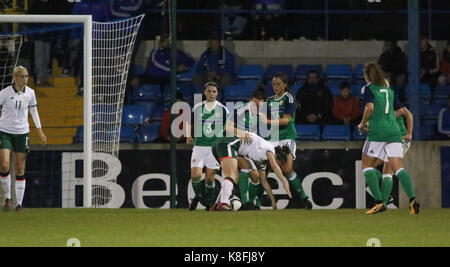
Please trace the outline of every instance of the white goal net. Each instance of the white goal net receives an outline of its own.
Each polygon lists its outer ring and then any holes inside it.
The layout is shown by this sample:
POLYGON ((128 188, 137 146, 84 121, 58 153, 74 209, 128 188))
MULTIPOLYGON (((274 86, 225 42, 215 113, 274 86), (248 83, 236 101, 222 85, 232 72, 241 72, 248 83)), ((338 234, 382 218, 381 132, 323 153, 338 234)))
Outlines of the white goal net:
POLYGON ((13 70, 16 67, 20 53, 20 49, 22 45, 22 35, 13 34, 11 35, 0 35, 0 90, 12 84, 12 80, 13 70))
POLYGON ((114 202, 111 198, 109 185, 116 182, 116 177, 112 176, 108 176, 105 181, 105 175, 110 169, 107 159, 111 156, 118 158, 120 138, 122 113, 128 72, 133 49, 140 24, 144 15, 140 16, 118 22, 102 23, 93 22, 92 71, 93 75, 92 98, 92 150, 94 157, 92 179, 92 206, 97 207, 114 207, 114 202), (101 182, 96 182, 96 178, 101 178, 101 182))
POLYGON ((117 174, 119 148, 121 131, 122 113, 129 70, 136 39, 144 15, 107 22, 93 22, 90 15, 0 15, 0 24, 7 25, 18 24, 19 34, 6 32, 0 39, 0 81, 2 88, 12 84, 12 71, 16 64, 27 67, 30 77, 28 85, 35 90, 43 130, 47 137, 48 143, 44 147, 36 132, 34 124, 30 118, 30 137, 31 151, 27 160, 26 175, 29 177, 24 202, 43 207, 89 207, 118 208, 122 200, 112 193, 117 186, 117 174), (38 65, 38 58, 51 57, 48 67, 47 85, 38 85, 38 71, 47 67, 38 65), (83 31, 78 47, 69 47, 63 50, 62 40, 72 40, 70 35, 74 29, 83 31), (45 47, 47 44, 51 46, 49 55, 41 53, 40 47, 45 47), (84 87, 84 95, 76 91, 84 87), (64 64, 65 53, 69 64, 64 64), (65 67, 70 67, 69 72, 65 72, 65 67))

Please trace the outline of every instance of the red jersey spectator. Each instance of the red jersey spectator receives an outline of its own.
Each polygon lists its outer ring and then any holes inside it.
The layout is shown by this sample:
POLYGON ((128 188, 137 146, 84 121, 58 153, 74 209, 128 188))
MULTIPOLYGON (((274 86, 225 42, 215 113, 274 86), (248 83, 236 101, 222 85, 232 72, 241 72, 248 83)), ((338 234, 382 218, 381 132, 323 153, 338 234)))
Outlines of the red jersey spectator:
MULTIPOLYGON (((163 114, 161 121, 160 131, 160 135, 164 140, 169 141, 170 141, 171 129, 171 124, 170 119, 171 113, 171 109, 167 109, 163 114)), ((182 101, 184 100, 182 96, 178 91, 176 95, 177 101, 177 102, 182 101)), ((175 141, 179 142, 185 140, 185 136, 182 136, 175 141)), ((183 124, 179 124, 179 130, 183 132, 184 132, 183 128, 183 124)), ((181 109, 177 117, 182 115, 183 111, 181 109)))
POLYGON ((360 115, 360 106, 358 98, 351 94, 350 85, 346 82, 342 82, 340 85, 340 96, 338 96, 334 99, 333 108, 333 115, 338 122, 341 123, 348 124, 356 121, 360 115))

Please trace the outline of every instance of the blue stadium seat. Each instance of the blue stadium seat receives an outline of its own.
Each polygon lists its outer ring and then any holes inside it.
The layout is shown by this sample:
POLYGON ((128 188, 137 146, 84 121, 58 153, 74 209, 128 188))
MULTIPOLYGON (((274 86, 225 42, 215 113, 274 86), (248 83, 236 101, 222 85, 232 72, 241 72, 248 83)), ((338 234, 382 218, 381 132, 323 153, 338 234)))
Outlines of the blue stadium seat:
POLYGON ((149 115, 150 117, 150 122, 161 121, 165 110, 164 106, 154 106, 154 107, 149 115))
POLYGON ((361 90, 363 86, 363 85, 356 84, 351 86, 352 92, 353 95, 361 99, 362 97, 361 90))
POLYGON ((262 82, 259 80, 250 80, 246 79, 244 80, 238 80, 236 83, 236 85, 247 87, 251 89, 252 91, 252 92, 257 89, 258 85, 262 82))
POLYGON ((148 115, 148 113, 145 107, 137 105, 124 105, 123 107, 122 122, 123 125, 142 125, 145 121, 145 120, 148 115))
POLYGON ((134 67, 133 74, 136 75, 143 75, 145 73, 145 69, 141 66, 137 65, 134 67))
POLYGON ((247 101, 248 101, 253 91, 252 88, 236 85, 226 86, 224 93, 224 102, 247 101))
POLYGON ((439 113, 442 108, 442 106, 436 105, 428 105, 424 103, 422 103, 420 109, 421 107, 421 113, 424 119, 437 119, 439 115, 439 113))
POLYGON ((117 112, 116 108, 117 108, 115 104, 111 105, 103 104, 93 104, 92 107, 93 118, 93 122, 115 122, 116 120, 117 112))
POLYGON ((448 109, 445 111, 444 111, 442 119, 442 129, 446 131, 450 131, 450 110, 448 109))
POLYGON ((301 80, 305 80, 309 71, 314 70, 318 72, 321 78, 323 74, 323 70, 322 65, 318 64, 311 64, 309 65, 298 65, 294 73, 294 80, 297 81, 301 80))
POLYGON ((328 86, 331 92, 333 97, 341 95, 340 94, 340 85, 336 84, 329 84, 328 86))
POLYGON ((353 83, 356 84, 363 84, 367 82, 364 80, 364 76, 363 72, 364 66, 363 64, 357 64, 353 72, 353 83))
POLYGON ((345 79, 350 80, 353 74, 352 66, 349 64, 331 64, 326 67, 325 71, 326 79, 345 79))
POLYGON ((150 143, 154 142, 158 137, 159 139, 160 124, 152 124, 148 126, 144 126, 140 127, 137 133, 137 142, 140 143, 150 143))
POLYGON ((304 84, 295 84, 297 85, 292 85, 291 88, 291 93, 295 98, 300 89, 303 85, 304 84))
POLYGON ((194 89, 192 85, 190 84, 186 84, 182 83, 184 84, 178 84, 177 87, 177 91, 183 96, 183 100, 189 103, 190 103, 193 101, 194 95, 194 89))
POLYGON ((74 139, 74 144, 78 144, 83 143, 84 137, 84 127, 82 126, 78 126, 76 132, 74 139))
POLYGON ((435 124, 422 124, 420 128, 420 139, 423 140, 434 140, 440 138, 439 136, 438 138, 437 125, 435 124))
POLYGON ((354 80, 353 83, 354 85, 358 85, 358 86, 362 87, 368 83, 363 79, 356 79, 358 80, 354 80))
POLYGON ((144 107, 148 115, 149 114, 150 114, 154 107, 158 105, 159 105, 159 103, 152 101, 137 101, 132 104, 136 106, 140 106, 144 107))
POLYGON ((363 80, 364 82, 364 78, 363 71, 364 65, 362 64, 358 64, 355 68, 353 72, 353 80, 355 81, 359 80, 363 80))
MULTIPOLYGON (((429 84, 421 83, 420 86, 420 98, 425 100, 427 101, 431 100, 432 93, 431 92, 430 86, 429 84)), ((409 99, 410 89, 409 85, 408 83, 405 87, 405 98, 408 99, 409 99)))
POLYGON ((295 126, 297 133, 297 140, 305 140, 320 141, 321 135, 320 129, 319 125, 296 124, 295 126))
POLYGON ((264 76, 264 70, 262 65, 240 65, 237 70, 236 73, 236 77, 238 80, 241 79, 251 79, 262 80, 264 76))
POLYGON ((449 94, 450 96, 450 85, 446 85, 448 86, 437 86, 434 92, 433 97, 433 101, 439 99, 446 99, 447 101, 449 94))
POLYGON ((271 82, 269 82, 265 84, 266 88, 266 93, 267 97, 273 96, 275 94, 274 91, 273 86, 271 82))
POLYGON ((449 106, 448 105, 448 99, 434 99, 432 102, 433 105, 437 105, 443 107, 449 106))
POLYGON ((123 143, 135 143, 136 141, 136 137, 135 128, 131 126, 121 126, 120 135, 120 142, 123 143))
POLYGON ((351 134, 350 129, 348 125, 325 125, 323 132, 323 137, 322 135, 323 140, 330 140, 345 141, 349 141, 351 137, 351 134))
POLYGON ((362 141, 366 140, 367 136, 367 133, 360 133, 357 126, 355 126, 352 134, 352 139, 356 141, 362 141))
POLYGON ((177 81, 182 82, 191 82, 194 75, 196 71, 196 64, 193 65, 193 66, 186 71, 181 73, 177 75, 177 81))
POLYGON ((160 87, 159 85, 145 84, 133 91, 132 98, 131 100, 134 102, 137 101, 154 101, 159 102, 161 99, 161 92, 160 87))
POLYGON ((292 65, 268 65, 265 72, 264 79, 266 81, 272 80, 273 76, 277 73, 280 72, 285 74, 288 76, 289 80, 292 78, 293 72, 294 70, 292 65))

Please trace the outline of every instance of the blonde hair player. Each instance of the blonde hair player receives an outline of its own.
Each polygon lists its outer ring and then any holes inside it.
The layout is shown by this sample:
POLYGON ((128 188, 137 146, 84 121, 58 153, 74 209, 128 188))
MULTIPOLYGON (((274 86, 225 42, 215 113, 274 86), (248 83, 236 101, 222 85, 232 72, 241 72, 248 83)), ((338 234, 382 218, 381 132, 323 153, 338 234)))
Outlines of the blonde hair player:
POLYGON ((28 71, 24 66, 19 66, 13 69, 13 84, 0 91, 0 104, 1 108, 0 127, 0 179, 5 195, 4 211, 9 211, 11 208, 11 186, 10 163, 10 155, 12 150, 15 155, 15 172, 16 176, 15 189, 17 202, 16 211, 22 210, 22 203, 25 191, 26 182, 25 175, 25 167, 27 155, 29 148, 29 133, 28 112, 30 111, 38 133, 44 144, 47 144, 47 139, 42 129, 37 109, 37 103, 34 90, 27 86, 28 80, 28 71))

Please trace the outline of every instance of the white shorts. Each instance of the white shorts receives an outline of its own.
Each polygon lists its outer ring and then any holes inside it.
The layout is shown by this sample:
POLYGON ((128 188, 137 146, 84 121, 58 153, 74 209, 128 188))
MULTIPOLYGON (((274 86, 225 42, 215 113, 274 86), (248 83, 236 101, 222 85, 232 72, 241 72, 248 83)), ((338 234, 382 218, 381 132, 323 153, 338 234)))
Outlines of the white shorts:
POLYGON ((191 168, 198 167, 198 168, 202 168, 206 166, 206 168, 211 169, 216 169, 216 170, 220 169, 220 165, 215 158, 212 153, 212 151, 211 147, 195 146, 193 148, 191 159, 191 168))
POLYGON ((290 152, 293 156, 294 161, 296 158, 296 142, 295 140, 285 139, 287 140, 273 141, 269 142, 275 147, 279 146, 283 146, 287 145, 290 149, 290 152))
MULTIPOLYGON (((410 147, 410 142, 403 141, 401 144, 402 145, 403 153, 402 152, 403 156, 404 158, 406 154, 410 147)), ((384 163, 385 162, 389 162, 388 158, 389 157, 385 154, 383 158, 384 163)))
POLYGON ((384 162, 385 157, 387 158, 394 157, 399 158, 403 158, 403 154, 404 150, 402 144, 403 143, 397 142, 390 143, 386 142, 377 142, 367 141, 366 139, 366 141, 363 148, 363 153, 373 158, 377 158, 383 160, 384 162))

